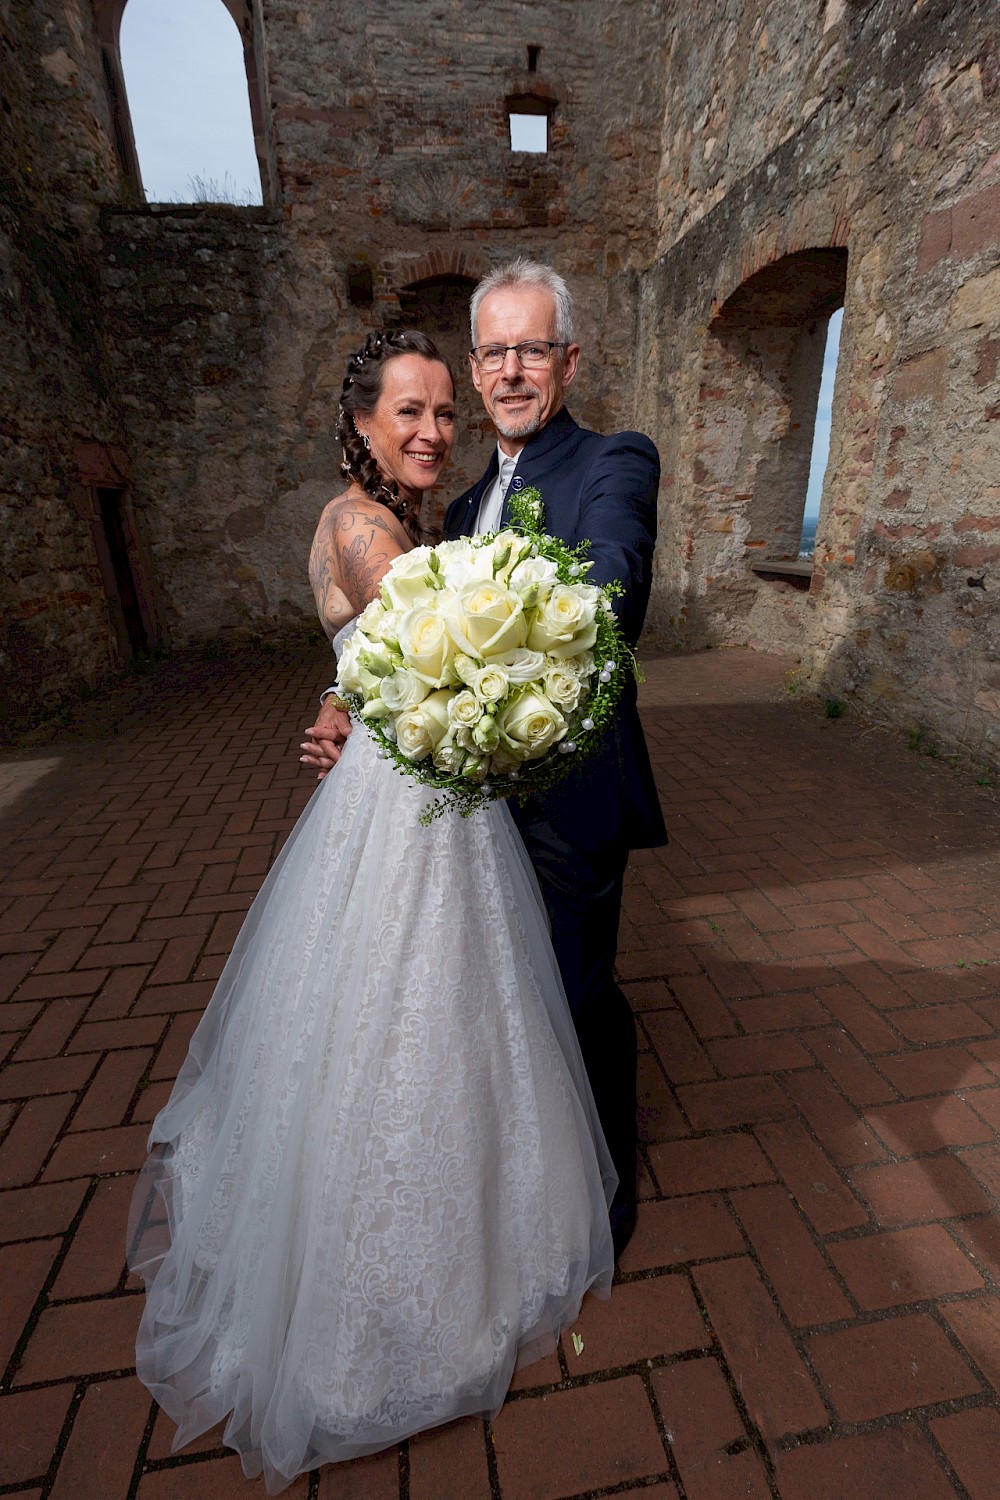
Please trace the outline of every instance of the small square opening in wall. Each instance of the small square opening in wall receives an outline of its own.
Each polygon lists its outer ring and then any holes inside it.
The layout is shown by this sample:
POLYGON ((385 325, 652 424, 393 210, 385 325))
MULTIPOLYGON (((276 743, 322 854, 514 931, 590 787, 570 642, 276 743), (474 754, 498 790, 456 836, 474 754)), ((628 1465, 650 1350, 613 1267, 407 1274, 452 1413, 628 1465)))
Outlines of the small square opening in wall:
POLYGON ((510 147, 512 151, 543 153, 548 152, 548 116, 544 113, 518 113, 513 111, 509 114, 510 134, 510 147))

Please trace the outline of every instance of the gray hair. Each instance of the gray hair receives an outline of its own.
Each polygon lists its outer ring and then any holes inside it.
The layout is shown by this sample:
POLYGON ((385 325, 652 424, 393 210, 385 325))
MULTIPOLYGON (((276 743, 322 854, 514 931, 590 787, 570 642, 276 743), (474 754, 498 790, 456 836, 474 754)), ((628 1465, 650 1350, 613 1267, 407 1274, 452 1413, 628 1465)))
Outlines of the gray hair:
POLYGON ((476 345, 476 328, 479 309, 484 298, 495 291, 523 286, 539 286, 550 292, 554 299, 556 312, 555 333, 557 341, 571 344, 574 338, 572 297, 564 279, 550 267, 522 256, 494 268, 475 288, 470 302, 470 322, 472 345, 476 345))

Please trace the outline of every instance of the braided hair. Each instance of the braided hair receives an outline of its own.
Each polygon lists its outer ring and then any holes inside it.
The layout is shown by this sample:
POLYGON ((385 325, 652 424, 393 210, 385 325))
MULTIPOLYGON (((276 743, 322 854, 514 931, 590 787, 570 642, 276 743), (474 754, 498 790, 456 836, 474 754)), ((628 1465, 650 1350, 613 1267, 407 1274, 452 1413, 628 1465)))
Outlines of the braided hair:
POLYGON ((412 353, 444 365, 454 386, 454 377, 444 357, 428 336, 415 330, 392 330, 369 334, 364 343, 348 360, 340 403, 337 431, 344 456, 341 470, 373 498, 388 508, 400 521, 411 540, 416 544, 426 541, 430 535, 420 524, 419 505, 400 496, 396 481, 382 473, 373 455, 364 443, 356 425, 356 415, 373 413, 382 391, 384 368, 390 360, 401 355, 412 353))

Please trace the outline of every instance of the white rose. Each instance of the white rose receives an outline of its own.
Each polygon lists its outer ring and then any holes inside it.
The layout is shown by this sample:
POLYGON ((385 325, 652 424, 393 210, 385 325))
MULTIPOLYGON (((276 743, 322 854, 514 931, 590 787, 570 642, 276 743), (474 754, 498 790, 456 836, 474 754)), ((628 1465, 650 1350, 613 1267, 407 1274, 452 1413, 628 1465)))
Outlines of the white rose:
POLYGON ((357 628, 370 636, 377 636, 377 627, 387 612, 386 607, 379 596, 371 600, 359 617, 357 628))
POLYGON ((563 667, 577 675, 582 683, 588 683, 596 671, 596 664, 591 651, 586 650, 577 655, 573 655, 562 658, 561 663, 563 667))
POLYGON ((523 537, 513 530, 505 529, 497 534, 492 544, 492 549, 494 557, 505 549, 510 548, 512 557, 516 560, 525 543, 523 537))
POLYGON ((373 639, 389 645, 393 647, 397 647, 399 630, 406 611, 394 609, 384 610, 381 616, 370 630, 366 632, 373 639))
POLYGON ((522 684, 538 680, 542 675, 545 665, 545 659, 541 652, 529 650, 522 647, 496 655, 491 655, 490 666, 502 668, 511 684, 522 684))
POLYGON ((504 670, 491 663, 477 671, 470 682, 470 687, 480 703, 499 703, 509 691, 510 681, 504 670))
POLYGON ((557 578, 557 564, 552 560, 545 557, 529 557, 517 564, 510 575, 509 586, 522 594, 531 589, 538 589, 538 598, 544 597, 548 591, 544 586, 554 583, 557 578))
POLYGON ((521 598, 496 580, 486 579, 465 585, 458 593, 453 605, 448 611, 448 628, 455 645, 462 653, 482 658, 524 646, 527 628, 521 598))
POLYGON ((470 690, 463 690, 454 695, 451 699, 448 710, 450 721, 454 724, 462 726, 471 727, 477 723, 482 713, 482 708, 480 702, 470 690))
POLYGON ((457 591, 474 581, 491 578, 493 574, 492 550, 489 546, 477 545, 470 539, 466 538, 439 544, 437 551, 441 567, 441 577, 448 588, 457 591))
POLYGON ((418 602, 425 601, 431 591, 429 560, 431 549, 422 545, 397 557, 381 581, 383 600, 392 608, 406 610, 418 602))
POLYGON ((558 658, 574 655, 592 646, 597 639, 596 614, 599 591, 591 586, 572 586, 557 584, 552 589, 548 597, 539 604, 527 641, 530 648, 546 652, 558 658))
POLYGON ((406 613, 400 623, 398 641, 406 667, 434 687, 440 687, 452 680, 451 665, 454 652, 444 617, 435 607, 417 606, 406 613))
POLYGON ((476 659, 458 652, 453 659, 453 669, 457 679, 467 686, 471 685, 472 680, 480 669, 480 664, 476 659))
POLYGON ((363 654, 371 658, 373 653, 378 653, 382 648, 369 639, 360 629, 356 629, 343 646, 338 659, 337 682, 338 690, 343 693, 365 693, 377 685, 378 677, 367 668, 362 660, 363 654))
POLYGON ((523 759, 533 760, 544 754, 552 744, 563 738, 567 731, 566 722, 561 712, 538 690, 529 689, 498 714, 498 727, 511 748, 520 752, 523 759))
POLYGON ((468 757, 462 768, 461 774, 464 778, 476 783, 482 783, 491 772, 491 760, 488 756, 480 757, 474 754, 468 757))
MULTIPOLYGON (((579 704, 583 690, 583 685, 577 674, 560 664, 549 667, 545 672, 544 679, 545 693, 549 700, 565 714, 572 712, 579 704)), ((383 698, 385 695, 385 686, 383 686, 383 698)))
POLYGON ((399 668, 381 682, 381 699, 392 713, 416 706, 426 698, 430 690, 428 684, 414 673, 404 668, 399 668))
POLYGON ((448 774, 454 775, 459 774, 467 758, 467 752, 455 740, 453 734, 449 732, 439 742, 432 752, 433 763, 436 768, 448 774))
POLYGON ((448 701, 451 695, 444 689, 433 693, 421 703, 400 713, 396 720, 396 735, 398 748, 409 760, 418 761, 427 757, 444 737, 448 729, 448 701))

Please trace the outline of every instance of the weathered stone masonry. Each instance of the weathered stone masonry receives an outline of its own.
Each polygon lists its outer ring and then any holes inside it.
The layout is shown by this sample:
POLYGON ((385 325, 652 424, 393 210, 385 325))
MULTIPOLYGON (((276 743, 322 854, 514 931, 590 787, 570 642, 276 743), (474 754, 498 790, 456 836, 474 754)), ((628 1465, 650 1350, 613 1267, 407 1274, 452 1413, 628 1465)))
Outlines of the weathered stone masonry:
MULTIPOLYGON (((411 321, 436 332, 456 365, 464 363, 467 292, 492 261, 522 250, 550 261, 574 281, 586 359, 571 405, 579 419, 605 429, 636 424, 655 436, 665 464, 652 626, 680 644, 754 643, 789 652, 814 686, 984 757, 1000 754, 1000 468, 997 464, 1000 337, 1000 20, 989 0, 823 0, 583 3, 330 6, 318 0, 226 0, 245 37, 265 195, 264 209, 147 207, 139 195, 113 44, 122 0, 9 0, 0 9, 5 127, 1 139, 5 359, 0 364, 0 476, 4 521, 3 699, 15 719, 113 671, 141 637, 173 649, 314 628, 303 563, 315 518, 339 479, 334 423, 344 356, 373 323, 411 321), (793 568, 826 321, 841 302, 846 307, 831 451, 811 579, 793 568), (549 113, 549 153, 511 153, 506 109, 524 104, 549 113), (123 567, 138 597, 122 600, 123 567)), ((493 440, 461 371, 463 434, 450 489, 479 472, 493 440)))

